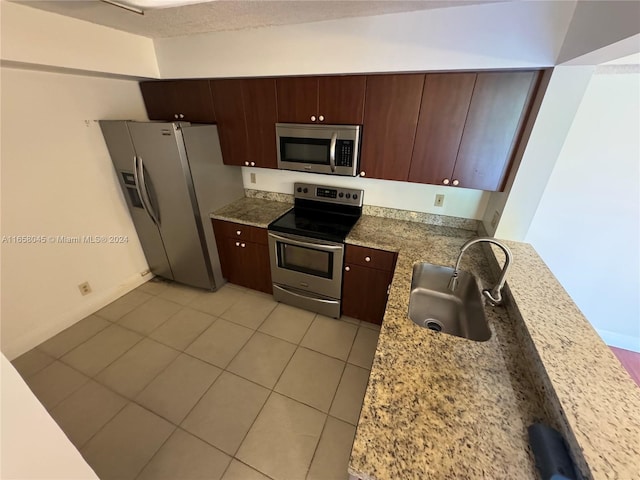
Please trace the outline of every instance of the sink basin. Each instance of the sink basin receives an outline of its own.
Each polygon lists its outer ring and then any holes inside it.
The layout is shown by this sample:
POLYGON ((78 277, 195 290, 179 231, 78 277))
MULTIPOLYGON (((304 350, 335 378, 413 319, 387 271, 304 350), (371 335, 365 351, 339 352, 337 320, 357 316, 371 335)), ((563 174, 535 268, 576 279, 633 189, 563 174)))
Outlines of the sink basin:
POLYGON ((457 284, 453 292, 449 289, 449 283, 453 273, 453 268, 434 265, 426 263, 422 263, 414 265, 411 287, 409 309, 409 318, 418 325, 433 330, 477 341, 488 341, 491 337, 491 332, 488 326, 483 304, 481 290, 476 277, 466 271, 458 271, 458 279, 457 284))

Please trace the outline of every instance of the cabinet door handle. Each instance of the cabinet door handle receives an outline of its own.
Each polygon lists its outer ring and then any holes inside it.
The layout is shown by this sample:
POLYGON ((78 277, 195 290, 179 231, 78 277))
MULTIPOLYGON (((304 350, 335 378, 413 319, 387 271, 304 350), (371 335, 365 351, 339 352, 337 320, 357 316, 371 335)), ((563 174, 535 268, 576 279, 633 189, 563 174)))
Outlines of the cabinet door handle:
POLYGON ((184 114, 180 113, 179 116, 180 118, 184 118, 184 114))
POLYGON ((319 121, 322 122, 324 121, 325 117, 322 115, 321 114, 318 118, 319 121))
POLYGON ((315 122, 316 120, 316 116, 314 115, 313 114, 310 118, 312 122, 315 122))
POLYGON ((241 248, 245 248, 246 246, 246 244, 244 243, 242 243, 240 244, 241 248))
POLYGON ((361 177, 365 177, 366 176, 366 172, 365 171, 361 171, 360 174, 361 177))
POLYGON ((452 183, 454 186, 458 186, 459 185, 459 181, 456 179, 454 179, 452 183))
POLYGON ((235 244, 237 247, 240 246, 240 242, 235 242, 235 244))
POLYGON ((245 166, 249 166, 249 162, 247 161, 244 162, 245 166))
POLYGON ((350 267, 349 266, 345 266, 345 271, 348 271, 346 272, 350 271, 350 267))
POLYGON ((174 114, 174 118, 177 119, 179 118, 178 114, 174 114))
POLYGON ((451 182, 450 181, 448 178, 444 178, 446 179, 443 179, 442 183, 445 185, 447 185, 451 182))
POLYGON ((367 256, 366 255, 365 260, 366 262, 370 262, 371 261, 371 257, 367 256))
POLYGON ((236 233, 236 235, 239 235, 237 236, 241 235, 242 231, 241 233, 241 230, 237 230, 236 233))
POLYGON ((253 162, 250 162, 250 166, 253 166, 251 167, 255 166, 255 162, 251 161, 253 162))

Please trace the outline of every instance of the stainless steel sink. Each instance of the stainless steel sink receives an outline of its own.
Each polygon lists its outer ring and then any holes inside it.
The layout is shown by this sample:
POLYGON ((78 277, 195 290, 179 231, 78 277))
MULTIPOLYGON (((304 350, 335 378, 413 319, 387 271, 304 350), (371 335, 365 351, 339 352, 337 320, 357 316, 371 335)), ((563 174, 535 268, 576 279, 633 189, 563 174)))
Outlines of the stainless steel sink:
POLYGON ((414 265, 411 287, 409 309, 409 317, 414 323, 429 329, 477 341, 488 341, 491 337, 491 332, 488 326, 482 300, 481 290, 476 277, 469 273, 459 270, 455 287, 453 291, 449 288, 450 281, 455 269, 424 263, 414 265))

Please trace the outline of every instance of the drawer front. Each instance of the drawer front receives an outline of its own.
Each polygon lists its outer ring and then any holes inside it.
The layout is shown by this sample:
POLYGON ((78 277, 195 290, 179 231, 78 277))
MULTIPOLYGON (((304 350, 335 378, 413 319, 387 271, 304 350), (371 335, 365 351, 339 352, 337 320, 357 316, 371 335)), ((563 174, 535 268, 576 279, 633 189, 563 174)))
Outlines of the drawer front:
POLYGON ((233 238, 242 241, 247 241, 265 245, 268 245, 267 229, 238 223, 214 219, 212 221, 214 230, 217 236, 221 236, 227 238, 233 238))
POLYGON ((394 269, 397 254, 395 252, 391 252, 370 248, 352 245, 347 245, 345 255, 345 264, 354 264, 377 269, 390 272, 394 269))

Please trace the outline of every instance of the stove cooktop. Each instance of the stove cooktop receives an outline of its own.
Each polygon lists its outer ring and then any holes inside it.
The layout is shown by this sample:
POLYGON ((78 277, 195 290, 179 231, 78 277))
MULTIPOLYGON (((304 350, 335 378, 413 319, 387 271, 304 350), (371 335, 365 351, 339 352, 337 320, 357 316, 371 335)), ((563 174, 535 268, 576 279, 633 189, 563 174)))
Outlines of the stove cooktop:
POLYGON ((362 190, 345 189, 333 187, 296 183, 294 187, 295 195, 295 206, 290 210, 270 224, 268 228, 272 231, 342 243, 360 217, 362 210, 362 190))

